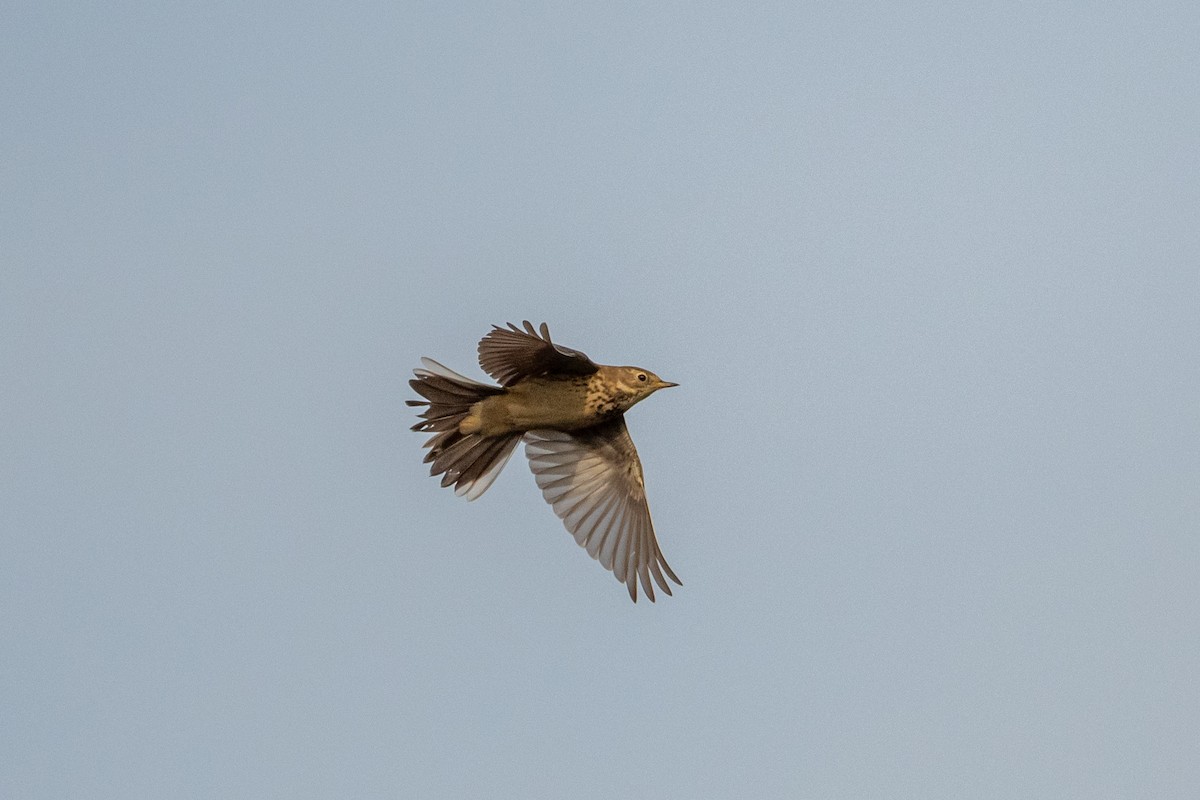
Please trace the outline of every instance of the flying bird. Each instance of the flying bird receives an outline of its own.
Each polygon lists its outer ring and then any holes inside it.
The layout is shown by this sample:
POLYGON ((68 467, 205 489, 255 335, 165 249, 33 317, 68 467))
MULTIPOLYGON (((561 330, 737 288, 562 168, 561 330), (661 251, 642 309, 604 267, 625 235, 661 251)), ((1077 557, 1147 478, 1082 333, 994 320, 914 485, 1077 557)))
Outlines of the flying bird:
POLYGON ((424 459, 444 487, 454 485, 455 493, 472 501, 487 491, 522 439, 535 479, 547 502, 581 546, 626 585, 631 598, 636 603, 639 580, 646 596, 654 602, 654 583, 669 596, 672 592, 666 578, 683 585, 665 561, 657 543, 646 498, 642 467, 624 419, 625 411, 660 389, 677 386, 640 367, 598 365, 582 352, 553 343, 545 322, 537 329, 527 320, 521 329, 509 322, 507 329, 496 325, 478 344, 479 364, 501 386, 493 386, 467 378, 426 357, 409 385, 425 400, 407 400, 407 405, 425 408, 413 430, 434 434, 423 445, 429 450, 424 459))

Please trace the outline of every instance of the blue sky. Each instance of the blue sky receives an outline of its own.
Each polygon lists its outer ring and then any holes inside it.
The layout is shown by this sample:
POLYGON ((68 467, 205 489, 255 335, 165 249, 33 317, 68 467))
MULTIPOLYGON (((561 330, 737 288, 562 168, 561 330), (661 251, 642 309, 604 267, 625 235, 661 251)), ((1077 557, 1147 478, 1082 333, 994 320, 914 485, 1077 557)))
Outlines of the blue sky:
POLYGON ((592 4, 108 4, 25 3, 0 11, 0 410, 0 717, 0 796, 29 798, 288 797, 1191 797, 1200 780, 1200 268, 1200 11, 1193 5, 592 4), (655 604, 637 603, 576 545, 543 501, 520 453, 483 498, 468 504, 427 477, 406 381, 422 355, 478 378, 474 345, 494 322, 547 321, 556 339, 604 363, 639 364, 679 384, 630 412, 662 550, 685 586, 655 604))

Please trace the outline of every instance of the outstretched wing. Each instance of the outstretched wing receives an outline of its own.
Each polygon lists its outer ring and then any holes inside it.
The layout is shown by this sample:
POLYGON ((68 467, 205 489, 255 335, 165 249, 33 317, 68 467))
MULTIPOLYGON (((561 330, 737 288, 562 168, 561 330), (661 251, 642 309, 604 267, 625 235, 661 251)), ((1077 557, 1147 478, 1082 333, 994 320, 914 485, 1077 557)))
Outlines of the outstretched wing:
POLYGON ((503 385, 508 386, 526 377, 550 374, 585 375, 595 373, 598 369, 597 365, 581 352, 555 344, 551 341, 547 325, 543 322, 540 327, 540 336, 529 321, 523 321, 524 330, 509 322, 507 329, 497 326, 480 341, 478 349, 480 366, 490 375, 503 385))
POLYGON ((534 430, 525 433, 526 453, 539 488, 579 544, 626 585, 632 599, 636 602, 639 578, 645 594, 653 602, 655 598, 651 577, 667 595, 672 593, 663 573, 677 584, 682 585, 663 557, 656 540, 645 494, 641 464, 623 418, 618 418, 583 431, 534 430))

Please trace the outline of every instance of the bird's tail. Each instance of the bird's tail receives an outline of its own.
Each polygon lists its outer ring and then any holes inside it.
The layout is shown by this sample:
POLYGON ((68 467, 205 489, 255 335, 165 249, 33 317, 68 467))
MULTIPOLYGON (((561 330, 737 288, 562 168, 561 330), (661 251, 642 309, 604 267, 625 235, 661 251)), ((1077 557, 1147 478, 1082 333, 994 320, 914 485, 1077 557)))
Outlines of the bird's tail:
POLYGON ((507 462, 521 437, 521 433, 489 437, 478 434, 460 432, 459 425, 470 413, 473 405, 489 396, 502 393, 502 388, 477 382, 459 374, 430 359, 422 358, 423 368, 414 369, 416 379, 410 380, 410 386, 426 399, 405 401, 408 406, 427 406, 421 415, 422 421, 413 426, 411 430, 435 433, 423 445, 430 450, 424 459, 425 464, 432 462, 431 475, 442 475, 442 487, 454 485, 456 494, 473 500, 482 495, 493 482, 507 462))

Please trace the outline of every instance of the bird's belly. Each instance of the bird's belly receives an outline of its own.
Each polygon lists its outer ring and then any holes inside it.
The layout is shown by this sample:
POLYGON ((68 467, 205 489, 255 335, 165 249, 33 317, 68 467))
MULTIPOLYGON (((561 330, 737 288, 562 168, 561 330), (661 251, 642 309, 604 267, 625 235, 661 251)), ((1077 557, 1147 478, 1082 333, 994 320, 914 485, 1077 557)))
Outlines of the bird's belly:
POLYGON ((518 398, 504 398, 510 400, 505 405, 505 414, 513 428, 519 430, 549 429, 569 430, 587 426, 594 423, 579 404, 574 407, 568 404, 540 402, 518 398))
POLYGON ((539 429, 573 430, 588 427, 599 421, 587 403, 586 383, 576 380, 554 380, 532 379, 510 387, 504 394, 484 399, 479 410, 484 428, 497 434, 539 429))

